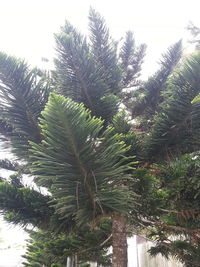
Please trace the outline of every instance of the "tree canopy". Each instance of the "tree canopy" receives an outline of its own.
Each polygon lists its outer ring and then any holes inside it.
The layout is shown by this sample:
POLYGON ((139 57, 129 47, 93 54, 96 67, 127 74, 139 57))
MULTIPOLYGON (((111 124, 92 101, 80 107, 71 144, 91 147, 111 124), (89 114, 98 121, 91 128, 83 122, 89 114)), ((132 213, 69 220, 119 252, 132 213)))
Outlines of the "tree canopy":
POLYGON ((158 71, 146 81, 141 81, 139 77, 145 53, 146 45, 136 45, 133 32, 127 32, 121 44, 114 41, 102 16, 91 8, 89 15, 89 36, 84 36, 67 21, 61 29, 59 33, 55 35, 57 55, 55 62, 55 69, 49 73, 36 68, 32 68, 23 60, 0 53, 0 128, 1 140, 8 143, 15 158, 15 163, 3 158, 0 162, 0 167, 16 172, 8 179, 0 178, 0 210, 7 221, 25 226, 30 224, 38 228, 30 232, 25 266, 63 266, 69 257, 73 257, 81 264, 93 259, 104 266, 110 266, 110 259, 107 253, 109 245, 113 246, 112 267, 127 267, 127 236, 140 232, 157 241, 156 246, 149 251, 153 255, 160 253, 166 257, 173 256, 183 262, 186 267, 199 266, 199 157, 200 105, 198 99, 199 94, 200 52, 196 52, 185 59, 182 58, 182 45, 180 41, 171 46, 163 56, 158 71), (26 186, 23 179, 24 175, 34 182, 32 188, 26 186))

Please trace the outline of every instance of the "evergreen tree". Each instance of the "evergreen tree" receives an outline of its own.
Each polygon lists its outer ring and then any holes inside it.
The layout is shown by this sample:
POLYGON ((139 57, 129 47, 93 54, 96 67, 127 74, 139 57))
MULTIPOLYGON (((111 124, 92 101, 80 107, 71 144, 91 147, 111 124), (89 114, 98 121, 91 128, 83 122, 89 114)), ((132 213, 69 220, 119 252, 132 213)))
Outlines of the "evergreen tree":
POLYGON ((200 93, 199 82, 200 53, 196 52, 184 61, 168 80, 167 87, 162 93, 163 101, 160 105, 160 111, 153 119, 153 126, 150 131, 146 134, 146 139, 143 144, 145 149, 144 161, 148 163, 146 171, 150 172, 150 179, 156 181, 154 185, 158 191, 152 190, 151 195, 146 196, 146 189, 142 195, 143 199, 143 212, 147 212, 145 218, 141 218, 144 224, 150 232, 150 236, 154 237, 157 242, 157 246, 150 250, 151 254, 155 255, 159 253, 168 258, 172 256, 184 263, 184 266, 199 266, 198 260, 199 242, 199 158, 199 118, 198 114, 199 108, 199 102, 192 100, 200 93), (151 207, 150 213, 147 209, 151 207), (155 199, 158 200, 155 206, 155 199))
POLYGON ((195 25, 190 21, 187 27, 187 29, 190 33, 192 37, 191 39, 193 39, 189 41, 190 43, 195 44, 195 47, 198 51, 200 47, 200 42, 199 38, 200 32, 200 28, 195 25))
POLYGON ((0 77, 1 111, 0 132, 4 139, 8 140, 14 154, 22 163, 14 164, 4 160, 1 165, 8 169, 19 171, 18 176, 12 177, 9 182, 2 179, 0 186, 0 208, 8 221, 25 225, 31 223, 41 230, 31 233, 32 240, 28 246, 26 266, 39 266, 36 264, 64 264, 68 256, 80 254, 79 260, 90 260, 93 252, 100 263, 108 245, 113 244, 112 267, 127 267, 127 237, 128 225, 134 225, 139 231, 147 227, 146 233, 157 238, 157 247, 151 249, 152 256, 159 252, 167 257, 171 255, 177 257, 187 266, 198 266, 197 255, 199 248, 199 211, 198 207, 199 189, 198 175, 199 171, 198 159, 199 143, 199 102, 191 103, 199 93, 200 54, 196 53, 184 61, 179 62, 181 55, 181 41, 168 49, 161 63, 161 69, 148 81, 141 84, 138 80, 145 51, 145 45, 136 46, 132 33, 128 31, 120 50, 111 37, 104 20, 97 12, 91 9, 89 16, 89 24, 90 32, 89 39, 82 35, 68 22, 62 27, 60 33, 56 35, 57 55, 55 62, 56 69, 51 76, 36 69, 31 70, 25 62, 0 53, 0 77), (106 218, 112 221, 112 228, 100 235, 103 242, 98 246, 94 237, 101 227, 97 224, 106 218), (38 190, 24 186, 19 175, 31 174, 38 188, 45 187, 47 191, 44 195, 38 190), (119 106, 122 102, 131 112, 135 123, 129 124, 127 112, 119 112, 119 106), (131 90, 127 94, 132 97, 128 102, 125 88, 131 90), (87 258, 80 252, 85 250, 89 252, 87 258), (97 246, 97 250, 91 251, 91 245, 97 246), (169 238, 176 235, 175 241, 169 238), (86 235, 91 230, 91 237, 86 235), (46 240, 41 244, 41 238, 46 240))
POLYGON ((96 261, 98 265, 106 266, 110 266, 110 256, 107 250, 111 243, 111 236, 107 238, 107 234, 111 227, 110 221, 104 219, 97 225, 93 231, 88 226, 84 226, 83 231, 74 231, 70 234, 63 234, 53 233, 49 231, 45 230, 35 231, 28 231, 31 238, 28 243, 27 248, 27 252, 24 256, 25 259, 24 266, 40 266, 43 264, 46 266, 65 266, 67 259, 73 258, 75 254, 81 264, 85 263, 89 261, 96 261), (105 246, 104 244, 107 239, 109 239, 105 246))
POLYGON ((132 92, 132 95, 130 95, 129 103, 129 107, 133 118, 140 116, 140 120, 144 123, 144 129, 146 123, 146 127, 151 127, 153 123, 153 116, 160 112, 160 105, 163 101, 163 97, 162 92, 166 90, 168 80, 174 69, 177 65, 182 55, 182 42, 180 41, 169 47, 166 53, 164 53, 160 62, 160 69, 142 85, 136 90, 132 92))
POLYGON ((148 153, 149 157, 158 156, 165 157, 165 158, 171 154, 175 155, 197 151, 199 148, 199 119, 198 115, 199 109, 199 103, 192 104, 192 100, 198 95, 200 90, 199 83, 200 58, 199 53, 195 53, 187 59, 173 75, 169 80, 168 86, 163 93, 164 100, 162 104, 160 113, 156 116, 154 125, 148 140, 147 139, 148 147, 148 153))
MULTIPOLYGON (((127 266, 126 220, 130 210, 136 203, 134 193, 129 190, 128 181, 132 180, 133 161, 129 146, 123 141, 127 140, 135 142, 135 135, 125 136, 109 125, 118 110, 122 85, 126 76, 128 77, 126 83, 132 83, 140 69, 144 52, 144 46, 135 52, 135 46, 133 38, 128 38, 125 42, 130 44, 129 55, 129 65, 135 70, 130 72, 126 65, 121 69, 125 55, 121 55, 122 60, 118 57, 116 44, 110 36, 104 20, 98 13, 91 9, 89 17, 90 23, 90 43, 71 25, 67 22, 61 29, 61 33, 56 36, 58 57, 55 61, 57 70, 53 72, 53 80, 37 69, 30 70, 25 62, 3 54, 0 55, 1 103, 1 134, 8 140, 13 152, 23 163, 20 173, 32 174, 36 177, 34 181, 39 187, 44 186, 49 190, 46 196, 36 190, 27 188, 19 183, 14 185, 8 182, 2 182, 1 194, 2 198, 1 207, 6 219, 15 223, 25 224, 30 223, 40 228, 54 229, 59 228, 62 233, 69 233, 69 229, 79 226, 80 232, 85 223, 95 225, 101 217, 110 217, 113 222, 112 238, 113 252, 113 266, 127 266), (38 209, 39 202, 43 203, 44 211, 38 209), (52 94, 47 102, 51 90, 61 95, 52 94), (65 97, 69 97, 75 101, 82 104, 78 104, 65 97), (41 113, 45 106, 45 111, 41 113)), ((1 163, 7 168, 13 168, 18 167, 5 162, 1 163)))

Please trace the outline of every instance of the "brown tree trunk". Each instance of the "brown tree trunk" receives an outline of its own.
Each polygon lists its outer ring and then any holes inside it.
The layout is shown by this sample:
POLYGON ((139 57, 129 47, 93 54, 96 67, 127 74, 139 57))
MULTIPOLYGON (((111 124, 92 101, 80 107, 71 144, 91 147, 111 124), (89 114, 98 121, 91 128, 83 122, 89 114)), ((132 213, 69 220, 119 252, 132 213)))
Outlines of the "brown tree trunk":
POLYGON ((113 239, 112 244, 113 250, 112 263, 112 267, 127 267, 128 260, 127 257, 127 245, 126 226, 126 218, 122 215, 118 213, 114 213, 112 216, 112 235, 113 239))

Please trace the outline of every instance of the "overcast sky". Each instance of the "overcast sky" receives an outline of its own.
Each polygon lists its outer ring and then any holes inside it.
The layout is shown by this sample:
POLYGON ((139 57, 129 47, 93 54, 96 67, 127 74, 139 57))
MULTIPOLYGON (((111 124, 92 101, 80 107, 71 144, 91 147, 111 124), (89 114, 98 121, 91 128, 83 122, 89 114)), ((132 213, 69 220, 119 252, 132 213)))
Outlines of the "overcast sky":
POLYGON ((59 27, 63 24, 66 19, 87 34, 87 18, 90 5, 101 13, 105 18, 114 38, 119 39, 128 30, 133 30, 135 33, 136 41, 141 42, 145 42, 148 46, 145 70, 151 73, 155 68, 155 64, 158 60, 160 55, 168 46, 186 35, 185 28, 190 20, 199 27, 200 25, 200 18, 199 14, 200 0, 141 0, 137 1, 129 0, 60 0, 0 0, 1 7, 0 24, 0 50, 10 54, 25 58, 32 64, 35 65, 41 64, 41 57, 53 58, 54 44, 53 33, 59 32, 59 27))

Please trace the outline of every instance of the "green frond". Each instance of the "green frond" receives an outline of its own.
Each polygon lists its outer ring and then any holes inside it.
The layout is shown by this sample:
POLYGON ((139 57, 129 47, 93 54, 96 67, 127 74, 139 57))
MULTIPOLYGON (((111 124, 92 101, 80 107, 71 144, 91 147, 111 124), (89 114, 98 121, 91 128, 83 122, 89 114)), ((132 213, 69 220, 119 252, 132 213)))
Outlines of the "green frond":
POLYGON ((143 44, 138 47, 136 47, 133 32, 129 31, 126 34, 124 42, 121 48, 120 55, 120 59, 121 63, 120 65, 123 71, 122 86, 124 87, 128 87, 133 86, 140 74, 141 68, 145 54, 146 49, 146 45, 143 44))
POLYGON ((91 47, 91 51, 99 65, 100 65, 103 71, 103 79, 105 83, 109 89, 109 93, 118 94, 120 91, 120 85, 119 83, 121 79, 121 71, 117 63, 117 52, 116 45, 109 34, 109 30, 103 17, 97 12, 91 8, 89 14, 89 23, 90 35, 91 47))
POLYGON ((166 53, 164 54, 160 63, 161 68, 151 77, 149 79, 136 93, 136 101, 133 103, 132 112, 133 116, 144 115, 146 120, 152 119, 152 116, 159 111, 159 106, 163 101, 162 92, 166 89, 167 85, 166 83, 168 79, 177 65, 181 57, 182 53, 182 42, 180 41, 169 47, 166 53), (144 95, 141 98, 140 95, 144 95), (137 96, 139 94, 139 99, 137 96))
POLYGON ((200 253, 199 244, 199 239, 196 244, 191 241, 192 240, 186 239, 185 240, 181 240, 171 241, 167 240, 158 242, 156 246, 152 247, 149 251, 150 255, 153 256, 160 254, 166 258, 169 259, 170 257, 175 259, 180 262, 186 267, 197 267, 199 266, 200 256, 199 251, 200 253))
POLYGON ((10 175, 9 179, 9 183, 14 186, 14 187, 20 189, 18 188, 23 188, 24 186, 23 182, 22 181, 22 176, 19 174, 14 174, 10 175))
POLYGON ((33 174, 37 176, 36 182, 40 185, 48 188, 57 202, 55 209, 64 217, 71 215, 75 216, 77 221, 80 223, 94 219, 97 215, 103 215, 113 210, 120 211, 126 214, 132 198, 126 187, 121 186, 125 180, 130 179, 127 171, 131 169, 132 163, 128 163, 125 154, 128 149, 117 134, 113 135, 113 128, 108 128, 104 134, 100 137, 100 132, 103 126, 103 121, 97 118, 91 117, 89 111, 85 109, 82 104, 77 104, 71 100, 58 95, 52 94, 42 114, 41 127, 44 138, 41 144, 36 144, 32 143, 33 162, 32 169, 33 174))
POLYGON ((90 48, 86 41, 86 38, 79 34, 75 28, 68 23, 62 28, 60 34, 56 35, 58 57, 55 61, 56 67, 56 75, 55 77, 57 85, 59 88, 59 92, 63 95, 71 98, 77 102, 82 102, 85 106, 91 110, 92 114, 98 117, 102 117, 103 119, 110 120, 116 111, 118 106, 118 102, 114 101, 110 105, 105 102, 105 100, 110 93, 108 86, 105 82, 104 77, 104 71, 100 63, 96 61, 95 57, 91 54, 90 48))
POLYGON ((20 165, 16 162, 10 161, 12 160, 5 159, 1 159, 0 162, 0 169, 8 170, 13 171, 18 171, 20 167, 20 165))
POLYGON ((195 97, 191 102, 192 104, 196 104, 196 103, 200 102, 200 94, 199 94, 196 96, 195 97))
POLYGON ((126 112, 126 111, 123 110, 119 112, 113 117, 112 123, 112 127, 113 126, 117 134, 118 133, 122 134, 126 134, 130 133, 131 128, 131 124, 129 123, 128 122, 128 116, 126 112))
POLYGON ((105 92, 105 86, 103 83, 99 70, 96 68, 94 59, 91 57, 88 44, 86 43, 86 39, 74 29, 75 30, 71 30, 73 26, 67 24, 62 29, 61 33, 56 35, 57 50, 58 54, 58 59, 55 60, 56 67, 58 80, 58 85, 62 94, 73 99, 74 99, 78 102, 82 102, 93 111, 93 98, 99 98, 103 96, 105 92))
MULTIPOLYGON (((51 199, 47 196, 45 196, 38 192, 32 189, 25 187, 19 186, 14 183, 13 179, 12 180, 13 184, 9 184, 8 182, 0 182, 0 207, 1 213, 7 221, 15 224, 26 225, 31 223, 35 226, 43 227, 47 227, 48 223, 49 223, 50 217, 53 212, 52 208, 49 207, 48 203, 51 199)), ((15 181, 16 183, 16 178, 15 181)))
POLYGON ((200 54, 196 53, 188 58, 182 66, 174 74, 170 80, 164 97, 165 97, 160 114, 156 118, 156 122, 148 141, 149 145, 148 146, 149 155, 153 156, 154 158, 159 155, 166 156, 170 156, 172 154, 192 152, 199 150, 199 134, 200 130, 199 123, 200 106, 199 103, 193 104, 191 102, 200 92, 200 54))
POLYGON ((113 94, 107 94, 100 99, 99 103, 96 107, 96 111, 97 117, 101 117, 104 121, 105 123, 103 124, 107 125, 110 123, 114 116, 118 111, 121 101, 119 97, 113 94))
POLYGON ((126 152, 126 156, 129 157, 130 157, 130 161, 135 161, 135 167, 138 163, 138 161, 141 161, 142 157, 142 152, 141 154, 142 149, 141 146, 141 142, 138 135, 134 132, 133 125, 131 124, 129 116, 127 112, 123 110, 116 114, 111 122, 111 126, 114 128, 114 132, 121 135, 121 141, 122 141, 129 147, 130 147, 129 151, 126 152))
POLYGON ((37 142, 41 140, 40 131, 37 125, 41 110, 42 111, 47 100, 48 92, 47 86, 44 81, 42 82, 38 75, 38 69, 30 70, 28 66, 24 61, 8 56, 4 53, 0 53, 0 95, 1 113, 0 117, 2 122, 1 125, 1 134, 3 134, 10 139, 15 153, 19 156, 26 157, 27 153, 28 139, 37 142))
POLYGON ((107 267, 110 262, 110 256, 108 253, 108 248, 111 244, 111 240, 108 240, 104 245, 100 246, 108 237, 110 235, 111 227, 110 221, 104 222, 92 229, 85 225, 82 229, 77 231, 77 229, 72 233, 68 233, 56 234, 47 230, 38 230, 34 231, 32 230, 28 230, 30 237, 28 241, 26 253, 23 257, 26 261, 23 264, 28 267, 44 264, 46 266, 57 266, 61 267, 66 265, 66 257, 72 257, 76 254, 78 254, 78 261, 81 266, 85 262, 94 260, 103 266, 107 267))

